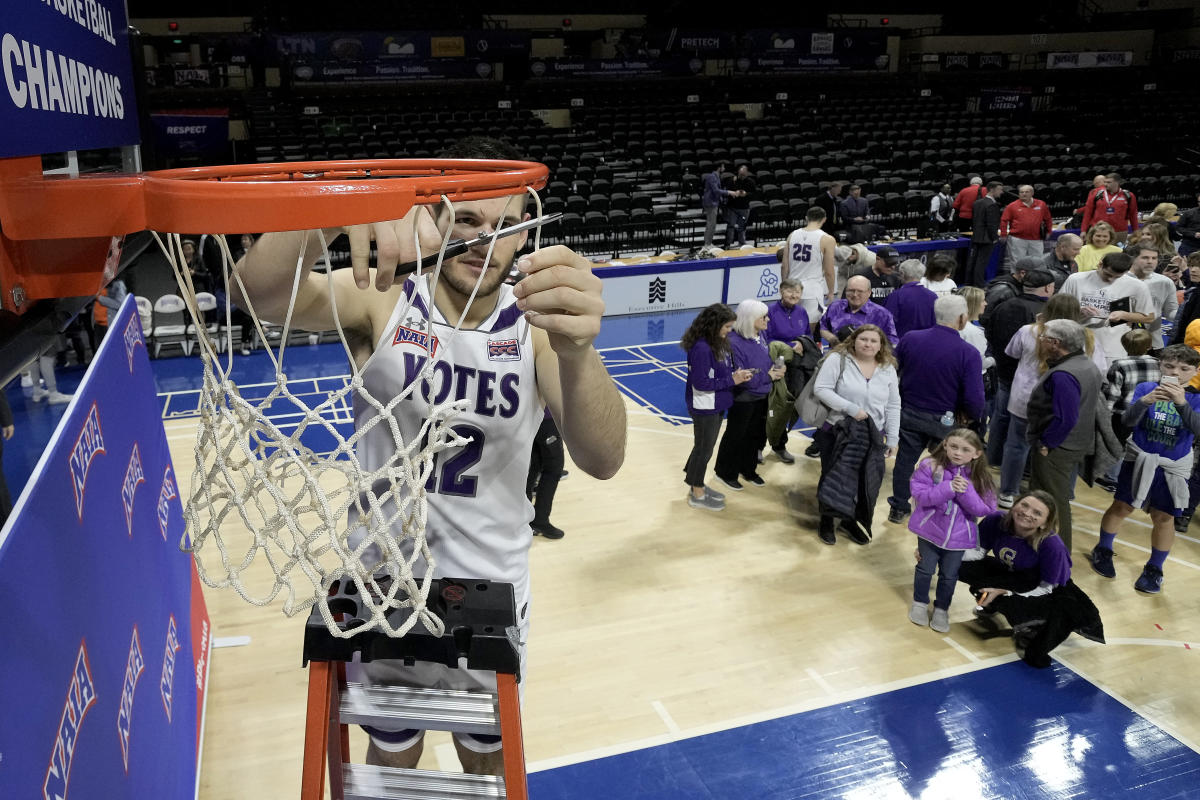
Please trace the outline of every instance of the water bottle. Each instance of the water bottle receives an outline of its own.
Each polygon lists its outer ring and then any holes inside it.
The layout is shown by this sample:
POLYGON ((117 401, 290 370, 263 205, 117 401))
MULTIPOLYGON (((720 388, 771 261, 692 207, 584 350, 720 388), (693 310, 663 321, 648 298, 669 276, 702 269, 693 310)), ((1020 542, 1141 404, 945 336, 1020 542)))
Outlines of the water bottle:
POLYGON ((955 420, 953 412, 947 411, 942 415, 941 420, 942 425, 946 427, 952 427, 955 420))
POLYGON ((785 358, 783 355, 779 355, 775 361, 775 366, 778 368, 783 368, 785 365, 785 358))

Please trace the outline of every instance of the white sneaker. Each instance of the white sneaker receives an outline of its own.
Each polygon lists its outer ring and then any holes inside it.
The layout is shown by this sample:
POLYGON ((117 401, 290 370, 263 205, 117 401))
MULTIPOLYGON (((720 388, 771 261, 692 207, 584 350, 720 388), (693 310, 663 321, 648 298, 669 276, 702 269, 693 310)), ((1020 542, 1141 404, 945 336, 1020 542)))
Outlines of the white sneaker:
POLYGON ((22 388, 28 388, 33 386, 33 380, 31 374, 22 371, 21 376, 21 384, 20 384, 22 388))
POLYGON ((1014 503, 1015 497, 1010 494, 1001 494, 997 500, 997 505, 999 509, 1011 509, 1014 503))
POLYGON ((48 404, 65 404, 70 402, 73 398, 73 394, 66 394, 56 391, 48 393, 48 404))
POLYGON ((48 390, 38 387, 33 390, 31 398, 33 402, 40 402, 49 397, 51 393, 48 390))

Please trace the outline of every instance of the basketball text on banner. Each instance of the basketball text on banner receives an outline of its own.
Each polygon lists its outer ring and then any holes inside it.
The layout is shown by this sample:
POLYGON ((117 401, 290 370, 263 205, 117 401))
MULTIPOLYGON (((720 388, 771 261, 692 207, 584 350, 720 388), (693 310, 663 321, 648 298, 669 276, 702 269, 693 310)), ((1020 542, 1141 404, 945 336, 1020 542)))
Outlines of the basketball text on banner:
POLYGON ((195 797, 211 629, 191 557, 178 549, 184 526, 182 508, 136 306, 131 295, 124 303, 0 536, 0 642, 0 717, 0 797, 62 799, 71 797, 138 798, 195 797))
POLYGON ((3 74, 0 97, 0 158, 130 145, 139 143, 139 126, 129 38, 124 0, 6 0, 0 4, 0 70, 3 74))

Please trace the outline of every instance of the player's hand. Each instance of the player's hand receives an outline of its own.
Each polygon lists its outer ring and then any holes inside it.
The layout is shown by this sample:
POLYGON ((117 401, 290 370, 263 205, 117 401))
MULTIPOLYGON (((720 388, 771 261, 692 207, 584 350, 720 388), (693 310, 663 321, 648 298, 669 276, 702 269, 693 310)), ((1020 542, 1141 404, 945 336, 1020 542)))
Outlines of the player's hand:
POLYGON ((3 439, 8 440, 12 438, 15 432, 15 425, 9 425, 2 428, 3 439))
POLYGON ((421 256, 427 256, 439 250, 444 236, 438 231, 428 207, 416 204, 402 219, 343 227, 348 237, 351 250, 351 268, 356 285, 361 289, 369 288, 371 281, 369 266, 371 242, 375 242, 377 254, 375 288, 385 292, 392 287, 396 278, 396 268, 398 264, 417 260, 418 249, 413 237, 415 219, 421 256))
POLYGON ((514 287, 518 308, 525 312, 530 324, 547 331, 552 348, 560 355, 589 348, 598 334, 605 306, 602 297, 602 281, 592 272, 590 262, 566 246, 555 245, 524 256, 518 261, 517 268, 527 276, 514 287))
POLYGON ((897 451, 897 446, 888 446, 885 451, 885 459, 895 458, 897 451))
POLYGON ((867 420, 868 414, 864 409, 860 409, 854 414, 853 418, 858 421, 867 420))
MULTIPOLYGON (((1106 312, 1098 308, 1091 306, 1085 305, 1081 306, 1081 310, 1086 316, 1093 317, 1102 317, 1106 316, 1106 312)), ((1113 313, 1119 313, 1118 311, 1113 313)))

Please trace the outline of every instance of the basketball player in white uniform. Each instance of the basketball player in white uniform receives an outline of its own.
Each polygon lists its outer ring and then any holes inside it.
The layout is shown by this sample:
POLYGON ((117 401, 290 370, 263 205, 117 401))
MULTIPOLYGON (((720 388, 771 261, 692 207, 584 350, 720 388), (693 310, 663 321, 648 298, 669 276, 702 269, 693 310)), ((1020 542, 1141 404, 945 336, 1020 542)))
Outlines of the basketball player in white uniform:
MULTIPOLYGON (((593 345, 603 311, 600 280, 591 273, 589 262, 565 247, 549 247, 522 258, 517 266, 528 276, 513 288, 502 281, 526 237, 522 233, 497 240, 490 261, 485 264, 488 246, 476 247, 463 256, 446 260, 432 295, 425 277, 393 285, 395 265, 417 258, 411 236, 413 216, 417 217, 423 254, 434 252, 448 226, 453 238, 470 239, 526 219, 524 196, 455 202, 453 219, 442 207, 417 207, 402 220, 349 228, 353 269, 335 272, 333 295, 367 390, 383 403, 395 396, 435 348, 438 363, 429 379, 394 411, 408 442, 414 439, 431 403, 465 397, 471 404, 455 423, 473 442, 441 453, 429 489, 427 541, 437 563, 436 574, 504 581, 514 585, 523 643, 529 622, 528 556, 533 509, 524 493, 532 442, 548 405, 576 465, 600 480, 613 476, 623 461, 626 430, 624 404, 593 345), (370 241, 377 243, 378 269, 367 268, 370 241), (485 273, 469 310, 466 303, 481 274, 485 273), (407 293, 418 296, 404 315, 407 293)), ((273 233, 262 236, 238 267, 255 308, 264 319, 281 319, 288 306, 291 281, 304 233, 273 233)), ((495 685, 468 671, 423 663, 407 669, 397 662, 355 666, 365 680, 454 688, 495 685)), ((423 731, 372 731, 367 762, 396 767, 415 767, 422 751, 423 731)), ((334 328, 327 278, 307 273, 295 303, 294 325, 314 331, 334 328)), ((503 766, 498 740, 455 734, 455 744, 466 772, 500 774, 503 766)), ((474 136, 443 154, 451 158, 519 158, 505 144, 474 136)), ((356 452, 366 470, 378 466, 395 451, 394 439, 377 424, 356 452)), ((315 233, 304 250, 308 270, 322 250, 315 233)), ((376 411, 355 399, 356 426, 376 411)), ((343 231, 330 228, 327 241, 343 231)))
POLYGON ((806 214, 806 226, 792 232, 787 239, 782 266, 782 278, 800 282, 802 286, 802 298, 800 303, 808 314, 811 324, 815 326, 823 311, 834 299, 833 293, 836 282, 835 239, 821 230, 827 214, 819 207, 813 205, 806 214))

